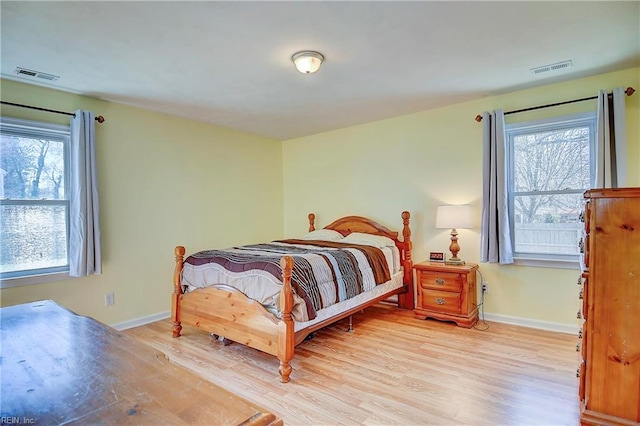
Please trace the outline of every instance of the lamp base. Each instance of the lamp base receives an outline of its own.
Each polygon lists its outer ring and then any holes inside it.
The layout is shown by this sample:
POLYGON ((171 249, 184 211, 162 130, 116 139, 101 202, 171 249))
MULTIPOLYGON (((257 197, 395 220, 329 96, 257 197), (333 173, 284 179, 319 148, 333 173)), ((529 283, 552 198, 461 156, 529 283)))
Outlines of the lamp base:
POLYGON ((465 261, 456 257, 454 258, 446 259, 444 263, 446 264, 444 265, 465 265, 465 261))

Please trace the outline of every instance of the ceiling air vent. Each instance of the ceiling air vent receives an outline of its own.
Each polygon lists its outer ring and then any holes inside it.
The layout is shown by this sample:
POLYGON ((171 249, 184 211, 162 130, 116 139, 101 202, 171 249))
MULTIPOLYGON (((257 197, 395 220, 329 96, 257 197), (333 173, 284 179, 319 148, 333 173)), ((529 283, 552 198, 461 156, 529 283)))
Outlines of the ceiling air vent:
POLYGON ((559 71, 568 68, 572 67, 572 62, 573 61, 569 60, 564 61, 553 64, 543 66, 530 69, 530 71, 535 75, 555 71, 559 71))
POLYGON ((15 68, 15 73, 20 76, 24 77, 37 78, 50 81, 55 81, 59 79, 59 76, 54 75, 37 71, 27 69, 19 67, 15 68))

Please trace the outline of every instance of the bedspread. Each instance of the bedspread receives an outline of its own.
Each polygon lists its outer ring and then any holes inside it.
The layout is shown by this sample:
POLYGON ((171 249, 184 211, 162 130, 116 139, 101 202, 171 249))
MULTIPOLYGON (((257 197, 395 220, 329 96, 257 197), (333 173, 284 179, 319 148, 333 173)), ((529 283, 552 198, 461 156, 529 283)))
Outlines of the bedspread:
POLYGON ((295 291, 293 317, 295 321, 306 321, 314 319, 317 311, 355 296, 389 280, 390 274, 387 258, 381 249, 371 246, 312 240, 282 240, 269 243, 247 245, 221 250, 209 250, 196 253, 185 259, 182 281, 190 290, 217 284, 231 285, 264 305, 277 306, 282 283, 280 263, 281 256, 288 255, 293 256, 292 286, 295 291))

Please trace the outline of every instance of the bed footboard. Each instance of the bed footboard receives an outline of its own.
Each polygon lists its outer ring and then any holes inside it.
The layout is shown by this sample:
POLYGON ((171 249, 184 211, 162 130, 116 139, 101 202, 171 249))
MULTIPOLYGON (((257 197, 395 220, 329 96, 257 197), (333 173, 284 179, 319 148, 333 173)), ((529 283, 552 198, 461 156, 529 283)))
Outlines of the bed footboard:
POLYGON ((179 337, 184 323, 227 338, 242 344, 275 356, 280 360, 279 369, 281 383, 289 382, 292 370, 291 363, 294 353, 295 334, 292 316, 293 300, 293 291, 291 285, 291 273, 293 266, 293 259, 289 256, 284 256, 281 261, 283 280, 283 287, 280 297, 280 308, 283 318, 279 320, 259 303, 246 297, 243 293, 227 285, 218 285, 197 289, 186 294, 182 292, 181 276, 185 251, 184 247, 178 245, 175 249, 176 262, 174 274, 174 291, 172 297, 172 307, 173 337, 179 337))

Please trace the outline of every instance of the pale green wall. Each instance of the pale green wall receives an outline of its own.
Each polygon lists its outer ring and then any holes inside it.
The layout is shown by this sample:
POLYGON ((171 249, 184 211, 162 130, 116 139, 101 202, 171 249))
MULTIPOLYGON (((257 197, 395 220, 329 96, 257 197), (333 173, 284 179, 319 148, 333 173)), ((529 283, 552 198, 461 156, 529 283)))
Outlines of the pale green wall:
MULTIPOLYGON (((401 226, 400 211, 411 210, 415 261, 423 260, 429 251, 446 251, 450 240, 447 230, 434 230, 435 206, 444 203, 469 203, 474 206, 479 226, 481 195, 481 151, 482 125, 472 119, 480 112, 501 107, 510 110, 595 94, 597 90, 623 86, 640 87, 640 67, 628 70, 492 97, 293 140, 279 142, 194 121, 0 79, 3 100, 65 110, 88 109, 105 116, 108 122, 97 126, 99 178, 102 218, 104 273, 100 276, 0 290, 2 306, 43 299, 54 299, 77 312, 113 324, 169 310, 174 245, 184 244, 188 252, 299 235, 307 229, 307 212, 316 212, 319 227, 343 215, 359 214, 371 217, 396 230, 401 226), (116 305, 103 307, 104 292, 116 292, 116 305)), ((485 304, 486 312, 576 326, 578 271, 481 264, 481 271, 492 287, 485 304)), ((640 186, 640 95, 627 97, 630 185, 640 186)), ((469 261, 479 261, 479 229, 468 230, 460 230, 461 256, 469 261)), ((1 115, 61 123, 67 119, 60 116, 4 106, 1 115)), ((518 120, 535 118, 544 113, 567 113, 589 108, 589 103, 540 112, 535 116, 517 115, 518 120)))
MULTIPOLYGON (((415 261, 424 261, 429 251, 448 251, 449 231, 434 228, 436 205, 441 204, 471 204, 475 210, 476 228, 469 230, 460 230, 461 257, 474 263, 479 261, 479 225, 481 212, 482 146, 482 125, 473 120, 475 116, 485 110, 502 108, 506 111, 598 94, 598 89, 611 89, 619 86, 640 88, 640 68, 484 98, 480 100, 393 118, 283 142, 285 236, 298 235, 303 231, 307 212, 315 212, 319 228, 341 216, 353 214, 371 217, 392 228, 399 229, 402 223, 400 215, 403 210, 411 211, 415 261)), ((485 311, 489 313, 576 326, 578 271, 557 269, 481 264, 482 273, 491 286, 485 301, 485 311)), ((640 96, 627 97, 630 185, 640 186, 640 96)), ((560 108, 539 110, 536 114, 508 116, 511 119, 524 120, 552 114, 569 113, 595 107, 595 101, 560 108)))
MULTIPOLYGON (((89 315, 110 324, 126 321, 169 310, 174 260, 173 251, 175 245, 185 245, 188 252, 205 249, 280 238, 283 232, 282 154, 281 142, 185 119, 1 79, 2 100, 68 111, 87 109, 107 118, 105 123, 96 125, 97 151, 103 259, 103 275, 51 283, 4 289, 0 293, 2 306, 44 299, 53 299, 80 314, 89 315), (114 291, 116 303, 110 307, 104 307, 104 293, 114 291)), ((0 113, 4 116, 68 124, 68 117, 11 107, 3 107, 0 113)))

